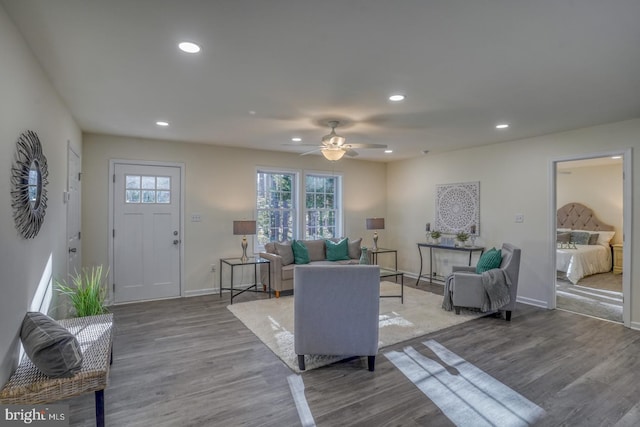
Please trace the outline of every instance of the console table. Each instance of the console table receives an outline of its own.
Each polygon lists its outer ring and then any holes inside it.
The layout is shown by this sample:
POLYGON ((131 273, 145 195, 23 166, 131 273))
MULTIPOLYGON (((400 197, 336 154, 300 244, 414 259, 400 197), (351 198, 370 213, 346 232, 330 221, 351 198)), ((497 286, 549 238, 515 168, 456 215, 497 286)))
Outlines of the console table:
POLYGON ((480 252, 480 257, 483 253, 485 248, 477 246, 464 246, 460 247, 456 246, 447 246, 438 244, 422 243, 417 243, 418 249, 420 256, 420 269, 416 284, 419 285, 420 278, 422 277, 423 259, 422 248, 425 247, 429 248, 430 265, 429 278, 429 282, 433 284, 433 250, 439 250, 460 251, 469 253, 469 260, 468 265, 471 266, 472 254, 475 252, 480 252))

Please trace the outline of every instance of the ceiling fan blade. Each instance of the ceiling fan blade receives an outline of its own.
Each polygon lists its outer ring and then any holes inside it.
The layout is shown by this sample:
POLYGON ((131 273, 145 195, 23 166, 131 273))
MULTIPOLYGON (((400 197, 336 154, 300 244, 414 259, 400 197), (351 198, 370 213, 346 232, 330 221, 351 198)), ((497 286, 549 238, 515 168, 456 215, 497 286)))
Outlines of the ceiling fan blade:
POLYGON ((355 151, 349 148, 344 150, 346 155, 350 157, 354 157, 358 156, 358 153, 355 151))
POLYGON ((387 148, 387 145, 381 144, 345 144, 350 148, 355 148, 374 149, 382 149, 387 148))
POLYGON ((319 147, 319 145, 318 144, 314 144, 296 143, 285 143, 280 145, 283 145, 281 146, 296 147, 319 147))
POLYGON ((316 149, 299 154, 302 156, 311 154, 319 152, 322 149, 320 148, 316 148, 316 149))

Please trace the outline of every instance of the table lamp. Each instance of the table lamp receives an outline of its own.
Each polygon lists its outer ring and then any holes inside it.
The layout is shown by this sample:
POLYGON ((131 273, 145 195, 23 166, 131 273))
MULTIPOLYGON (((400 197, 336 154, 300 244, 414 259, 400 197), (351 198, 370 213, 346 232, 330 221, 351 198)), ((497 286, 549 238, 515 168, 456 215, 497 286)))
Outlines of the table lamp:
POLYGON ((248 244, 247 243, 246 235, 252 235, 256 234, 256 220, 239 220, 237 221, 233 221, 233 235, 243 235, 242 241, 241 245, 243 252, 241 259, 243 263, 248 260, 247 251, 248 244))
MULTIPOLYGON (((383 230, 385 227, 384 218, 366 218, 366 226, 367 230, 383 230)), ((373 240, 373 245, 372 250, 377 252, 378 248, 377 244, 378 238, 377 231, 374 231, 373 240)))

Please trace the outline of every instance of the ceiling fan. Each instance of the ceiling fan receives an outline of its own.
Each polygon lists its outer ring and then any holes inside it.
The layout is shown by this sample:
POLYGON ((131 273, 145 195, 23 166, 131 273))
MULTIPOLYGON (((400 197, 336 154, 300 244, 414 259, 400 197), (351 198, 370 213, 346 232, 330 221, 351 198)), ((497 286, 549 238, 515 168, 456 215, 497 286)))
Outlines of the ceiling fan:
POLYGON ((387 148, 387 145, 379 144, 347 144, 344 136, 336 134, 335 129, 341 123, 335 120, 327 122, 331 129, 330 133, 322 137, 321 145, 309 144, 295 144, 298 146, 314 146, 317 148, 315 149, 301 154, 306 155, 320 151, 326 159, 333 161, 339 160, 345 155, 352 157, 359 155, 353 148, 366 149, 382 149, 387 148))

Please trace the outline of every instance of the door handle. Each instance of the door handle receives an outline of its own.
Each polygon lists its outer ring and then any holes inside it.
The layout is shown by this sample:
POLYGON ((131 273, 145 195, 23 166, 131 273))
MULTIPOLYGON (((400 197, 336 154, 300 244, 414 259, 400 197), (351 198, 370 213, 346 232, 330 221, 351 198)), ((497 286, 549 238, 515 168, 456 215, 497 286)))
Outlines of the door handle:
POLYGON ((70 253, 75 253, 77 252, 77 248, 69 248, 68 251, 70 253))

